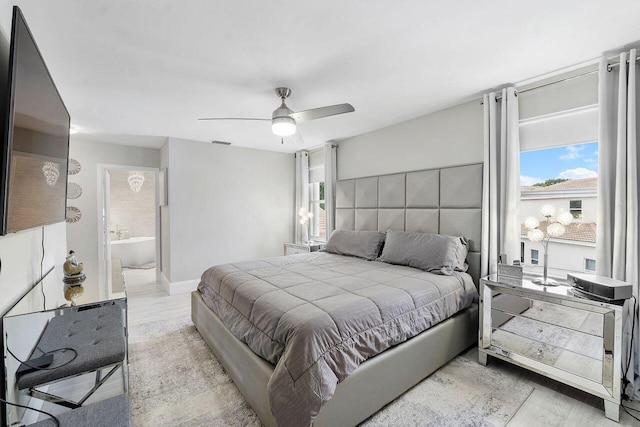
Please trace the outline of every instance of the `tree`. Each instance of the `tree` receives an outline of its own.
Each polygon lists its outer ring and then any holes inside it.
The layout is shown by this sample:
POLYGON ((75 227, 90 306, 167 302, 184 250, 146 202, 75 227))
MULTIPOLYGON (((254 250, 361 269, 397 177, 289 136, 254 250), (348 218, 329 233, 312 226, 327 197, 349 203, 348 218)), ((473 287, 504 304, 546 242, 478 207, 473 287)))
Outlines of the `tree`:
POLYGON ((570 179, 558 178, 554 178, 552 179, 548 179, 543 182, 534 184, 534 186, 543 187, 548 187, 548 186, 567 181, 570 179))

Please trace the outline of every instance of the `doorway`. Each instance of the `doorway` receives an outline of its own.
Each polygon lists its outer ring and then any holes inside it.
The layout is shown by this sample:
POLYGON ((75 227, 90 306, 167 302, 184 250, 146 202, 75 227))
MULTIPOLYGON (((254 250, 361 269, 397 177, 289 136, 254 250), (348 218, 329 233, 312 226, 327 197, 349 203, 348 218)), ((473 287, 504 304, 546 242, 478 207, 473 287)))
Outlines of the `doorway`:
POLYGON ((101 190, 99 215, 100 257, 100 277, 105 279, 105 287, 111 295, 124 292, 124 272, 134 271, 147 277, 153 277, 157 282, 160 270, 160 241, 158 195, 157 191, 158 169, 142 167, 117 165, 97 165, 100 179, 99 186, 101 190))

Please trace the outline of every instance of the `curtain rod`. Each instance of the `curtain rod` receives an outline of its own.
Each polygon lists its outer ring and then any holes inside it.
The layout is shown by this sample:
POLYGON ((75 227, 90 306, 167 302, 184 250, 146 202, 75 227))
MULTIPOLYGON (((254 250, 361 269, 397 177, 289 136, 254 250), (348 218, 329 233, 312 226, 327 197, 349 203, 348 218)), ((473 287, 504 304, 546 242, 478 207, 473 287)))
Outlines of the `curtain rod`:
MULTIPOLYGON (((619 59, 618 62, 613 62, 607 65, 607 69, 608 71, 612 71, 613 68, 619 66, 620 64, 619 59)), ((626 64, 628 64, 630 63, 630 59, 626 59, 626 64)), ((639 55, 634 59, 639 60, 640 60, 640 55, 639 55)))
MULTIPOLYGON (((598 72, 598 69, 585 72, 573 76, 567 77, 561 79, 555 80, 535 86, 530 87, 522 90, 516 90, 516 96, 521 93, 522 93, 552 85, 571 80, 588 75, 593 74, 598 72)), ((502 98, 502 94, 496 95, 496 101, 502 98)), ((482 106, 485 102, 481 99, 480 103, 482 106)))
MULTIPOLYGON (((567 81, 575 79, 581 77, 592 74, 596 73, 600 70, 596 69, 582 73, 572 76, 556 80, 535 86, 530 87, 522 90, 516 90, 516 94, 523 93, 548 86, 567 81)), ((620 62, 607 61, 612 63, 607 64, 607 70, 611 72, 614 67, 620 66, 620 62)), ((496 95, 496 101, 502 98, 502 95, 496 95)), ((640 54, 635 58, 640 61, 640 54)), ((485 103, 481 99, 480 104, 482 105, 485 103)), ((628 58, 626 62, 627 64, 630 62, 628 58)))

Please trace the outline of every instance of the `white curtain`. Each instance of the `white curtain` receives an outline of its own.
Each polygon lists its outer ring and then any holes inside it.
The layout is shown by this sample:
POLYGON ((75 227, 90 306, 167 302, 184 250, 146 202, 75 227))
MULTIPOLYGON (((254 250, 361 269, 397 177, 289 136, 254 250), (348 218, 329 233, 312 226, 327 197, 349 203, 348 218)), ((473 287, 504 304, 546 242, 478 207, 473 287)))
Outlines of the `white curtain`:
POLYGON ((325 162, 324 160, 325 174, 324 194, 325 200, 326 224, 326 238, 328 239, 335 227, 335 185, 337 177, 337 146, 330 142, 325 144, 324 148, 325 162))
POLYGON ((307 238, 307 226, 300 225, 300 218, 298 214, 300 208, 309 209, 309 154, 305 151, 295 152, 296 178, 295 205, 294 219, 295 223, 295 242, 299 244, 306 242, 307 238))
MULTIPOLYGON (((638 65, 636 49, 620 54, 619 66, 609 68, 606 59, 601 59, 599 73, 599 152, 597 242, 596 268, 598 274, 629 282, 633 285, 633 295, 638 299, 639 289, 638 265, 640 261, 639 254, 638 201, 638 136, 636 125, 639 119, 637 106, 638 92, 638 65)), ((640 348, 639 319, 633 310, 634 304, 627 304, 628 315, 623 340, 623 375, 627 368, 627 361, 631 340, 632 321, 636 315, 633 345, 627 376, 630 383, 625 390, 627 394, 635 399, 640 399, 640 348)))
POLYGON ((484 154, 482 231, 481 276, 497 273, 498 254, 506 254, 509 263, 520 258, 521 231, 519 213, 520 189, 520 171, 519 114, 517 94, 514 87, 504 88, 499 94, 492 92, 483 96, 484 114, 484 154))

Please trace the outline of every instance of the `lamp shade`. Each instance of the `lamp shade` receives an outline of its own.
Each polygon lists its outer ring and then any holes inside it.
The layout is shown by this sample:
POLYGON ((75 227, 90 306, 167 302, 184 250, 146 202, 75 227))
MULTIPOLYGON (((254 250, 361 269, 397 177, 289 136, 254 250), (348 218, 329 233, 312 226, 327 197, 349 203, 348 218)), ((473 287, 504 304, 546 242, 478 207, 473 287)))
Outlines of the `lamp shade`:
POLYGON ((563 235, 565 231, 565 227, 562 224, 558 223, 553 223, 548 225, 547 230, 547 234, 551 237, 559 237, 563 235))
POLYGON ((558 213, 556 218, 557 222, 565 226, 570 224, 573 220, 573 215, 569 212, 564 211, 558 213))
POLYGON ((294 119, 290 117, 286 116, 287 117, 277 117, 272 119, 272 131, 275 135, 282 136, 290 136, 296 133, 296 125, 294 119))
POLYGON ((527 234, 528 239, 532 242, 541 242, 544 238, 544 234, 541 230, 537 229, 532 229, 534 230, 529 230, 527 234))
POLYGON ((527 217, 526 219, 525 217, 524 223, 525 227, 530 230, 537 228, 539 226, 539 222, 537 218, 533 217, 527 217))
POLYGON ((553 206, 549 204, 542 206, 541 211, 542 215, 546 217, 551 217, 555 215, 556 213, 556 208, 553 206))

